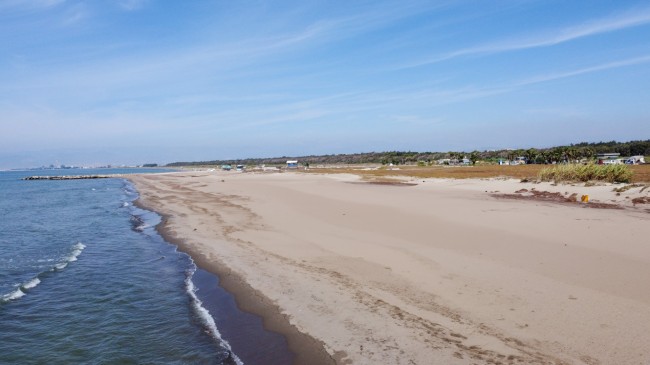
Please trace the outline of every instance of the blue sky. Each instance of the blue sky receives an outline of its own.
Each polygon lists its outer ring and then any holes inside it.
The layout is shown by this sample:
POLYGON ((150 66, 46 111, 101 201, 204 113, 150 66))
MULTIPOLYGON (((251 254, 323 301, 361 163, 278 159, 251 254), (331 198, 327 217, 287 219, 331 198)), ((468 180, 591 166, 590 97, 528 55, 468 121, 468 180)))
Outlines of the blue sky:
POLYGON ((68 0, 0 0, 0 168, 29 167, 59 162, 69 164, 119 164, 400 150, 433 151, 541 147, 584 141, 650 139, 650 4, 646 1, 311 1, 187 1, 131 0, 80 1, 68 0))

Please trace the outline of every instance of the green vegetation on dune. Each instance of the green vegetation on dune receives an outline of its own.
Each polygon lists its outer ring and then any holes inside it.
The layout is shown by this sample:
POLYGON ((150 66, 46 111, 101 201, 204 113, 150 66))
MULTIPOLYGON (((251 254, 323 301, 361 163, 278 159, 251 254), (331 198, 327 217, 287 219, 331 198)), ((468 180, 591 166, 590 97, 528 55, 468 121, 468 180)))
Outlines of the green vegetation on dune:
POLYGON ((539 172, 538 177, 541 181, 553 181, 558 182, 579 181, 583 182, 592 181, 620 182, 627 183, 631 181, 633 173, 629 166, 625 165, 601 165, 589 164, 585 165, 579 164, 568 164, 564 165, 554 165, 551 167, 544 168, 539 172))

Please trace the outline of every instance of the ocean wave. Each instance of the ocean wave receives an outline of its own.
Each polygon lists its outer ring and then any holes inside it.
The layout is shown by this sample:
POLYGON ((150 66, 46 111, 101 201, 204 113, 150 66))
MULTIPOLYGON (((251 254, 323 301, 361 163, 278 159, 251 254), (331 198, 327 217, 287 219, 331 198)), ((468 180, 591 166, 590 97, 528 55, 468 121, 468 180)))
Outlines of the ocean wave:
POLYGON ((71 261, 72 262, 77 261, 79 256, 86 247, 83 243, 79 242, 72 246, 72 252, 60 262, 54 265, 49 271, 59 271, 65 269, 71 261))
POLYGON ((23 289, 31 289, 35 287, 42 282, 41 281, 38 277, 36 277, 26 283, 25 282, 22 286, 23 289))
POLYGON ((0 302, 6 303, 7 302, 18 299, 26 295, 28 290, 35 288, 41 281, 38 276, 42 275, 40 274, 25 283, 19 284, 15 284, 18 288, 12 292, 0 296, 0 302))
POLYGON ((77 258, 85 248, 86 247, 83 243, 79 242, 73 246, 73 250, 67 260, 69 262, 77 261, 77 258))
POLYGON ((0 301, 5 303, 22 297, 26 295, 20 288, 19 288, 14 291, 10 293, 3 295, 0 297, 0 301))
POLYGON ((122 189, 124 193, 130 196, 137 195, 137 191, 133 185, 131 184, 126 180, 124 180, 124 184, 122 189))
MULTIPOLYGON (((82 243, 78 242, 72 246, 72 251, 63 261, 56 264, 48 270, 40 273, 33 278, 21 284, 17 284, 18 288, 13 292, 0 296, 0 302, 5 303, 25 296, 28 291, 38 286, 41 282, 41 278, 47 277, 49 272, 60 271, 66 268, 70 262, 77 261, 77 258, 87 246, 82 243)), ((48 259, 46 261, 52 261, 54 260, 48 259)))
POLYGON ((201 320, 203 324, 207 329, 211 336, 217 340, 230 354, 235 363, 239 365, 243 365, 243 362, 233 352, 228 342, 223 338, 218 330, 214 319, 207 309, 203 307, 202 302, 196 295, 196 288, 192 280, 193 275, 196 270, 196 266, 187 271, 185 282, 186 286, 186 290, 191 299, 192 307, 195 313, 201 320))

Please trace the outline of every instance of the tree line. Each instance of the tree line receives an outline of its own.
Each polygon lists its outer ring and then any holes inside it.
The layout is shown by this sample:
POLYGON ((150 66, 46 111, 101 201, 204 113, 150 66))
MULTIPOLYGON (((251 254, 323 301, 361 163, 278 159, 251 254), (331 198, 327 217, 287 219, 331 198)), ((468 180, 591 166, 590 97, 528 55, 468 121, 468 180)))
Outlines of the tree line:
POLYGON ((528 163, 535 163, 539 164, 568 162, 595 158, 598 153, 618 153, 622 156, 644 155, 650 156, 650 140, 622 142, 613 141, 592 143, 584 142, 576 144, 546 148, 508 149, 489 151, 468 151, 426 152, 398 151, 375 152, 348 154, 314 155, 306 156, 285 156, 269 158, 255 158, 169 163, 167 167, 190 166, 216 166, 225 164, 260 165, 278 165, 285 164, 287 160, 297 160, 302 164, 314 165, 323 164, 352 164, 375 163, 399 165, 420 163, 429 164, 442 159, 459 160, 466 158, 473 164, 480 160, 486 161, 513 160, 518 157, 524 157, 528 163))

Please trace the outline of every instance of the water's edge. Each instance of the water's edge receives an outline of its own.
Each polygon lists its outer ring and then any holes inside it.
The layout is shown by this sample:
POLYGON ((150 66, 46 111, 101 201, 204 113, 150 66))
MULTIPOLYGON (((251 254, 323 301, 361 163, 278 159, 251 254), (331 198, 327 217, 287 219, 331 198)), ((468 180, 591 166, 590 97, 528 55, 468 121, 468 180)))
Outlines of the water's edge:
POLYGON ((230 270, 222 263, 207 259, 203 254, 196 252, 183 240, 171 233, 167 226, 168 216, 157 211, 143 200, 137 189, 137 184, 125 177, 124 178, 137 194, 137 198, 132 202, 135 207, 158 215, 160 219, 154 228, 164 241, 177 247, 178 251, 188 255, 197 268, 189 277, 196 300, 200 301, 199 305, 208 314, 215 324, 219 335, 227 345, 235 361, 240 361, 247 365, 263 364, 268 365, 307 364, 334 364, 333 360, 325 350, 322 343, 308 335, 298 331, 274 303, 249 285, 238 275, 230 270))

